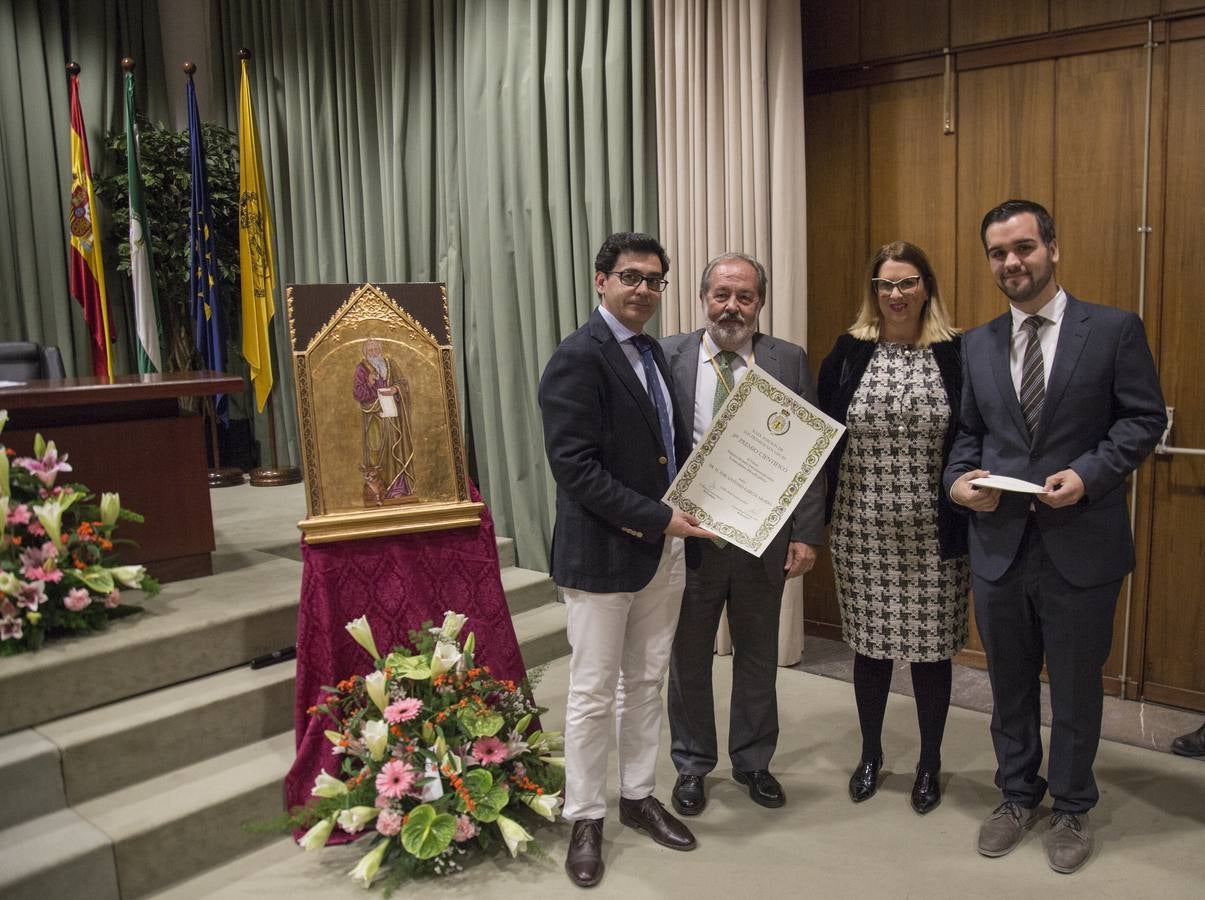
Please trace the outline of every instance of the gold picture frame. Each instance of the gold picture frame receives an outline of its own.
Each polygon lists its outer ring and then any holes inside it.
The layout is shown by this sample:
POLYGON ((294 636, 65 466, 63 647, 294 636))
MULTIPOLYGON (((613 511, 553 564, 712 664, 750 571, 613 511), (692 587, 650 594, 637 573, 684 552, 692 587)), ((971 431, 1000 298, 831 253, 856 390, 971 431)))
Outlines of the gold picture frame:
POLYGON ((289 285, 286 294, 308 515, 298 524, 309 544, 479 525, 484 504, 471 499, 459 412, 445 285, 433 283, 377 284, 289 285))

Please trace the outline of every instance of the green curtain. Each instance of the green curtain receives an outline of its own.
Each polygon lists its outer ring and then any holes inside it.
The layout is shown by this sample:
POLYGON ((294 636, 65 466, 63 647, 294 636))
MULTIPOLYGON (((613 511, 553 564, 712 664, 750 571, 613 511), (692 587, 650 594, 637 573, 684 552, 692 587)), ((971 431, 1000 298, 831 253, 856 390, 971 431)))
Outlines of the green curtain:
MULTIPOLYGON (((230 128, 237 121, 238 49, 251 49, 253 92, 274 216, 280 283, 436 280, 447 283, 466 429, 479 483, 501 533, 515 536, 521 564, 546 570, 555 495, 544 457, 536 384, 558 340, 584 322, 593 307, 592 261, 601 240, 613 230, 656 230, 656 139, 654 119, 651 14, 643 0, 426 0, 406 3, 378 0, 333 4, 311 0, 219 0, 213 59, 215 95, 230 128)), ((279 383, 274 393, 279 430, 288 433, 289 458, 297 460, 293 385, 284 308, 278 297, 274 334, 279 383)))
MULTIPOLYGON (((67 217, 70 187, 70 132, 66 64, 73 59, 81 65, 80 92, 94 179, 106 173, 110 164, 104 151, 104 133, 122 125, 121 57, 134 57, 139 105, 153 117, 165 117, 167 110, 157 3, 138 0, 69 0, 53 3, 34 0, 8 0, 0 6, 0 285, 0 340, 28 340, 60 347, 69 374, 92 374, 89 338, 79 305, 69 298, 67 280, 67 217)), ((113 353, 116 372, 130 372, 133 350, 128 278, 116 273, 116 249, 106 245, 106 284, 118 337, 113 353)), ((107 228, 107 211, 98 209, 101 228, 107 228)))

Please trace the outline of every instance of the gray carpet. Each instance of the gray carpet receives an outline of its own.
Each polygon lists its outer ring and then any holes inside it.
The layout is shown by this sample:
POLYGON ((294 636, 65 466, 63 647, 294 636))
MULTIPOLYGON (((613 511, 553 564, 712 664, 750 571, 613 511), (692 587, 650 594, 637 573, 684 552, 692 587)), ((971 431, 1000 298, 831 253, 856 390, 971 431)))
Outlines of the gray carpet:
MULTIPOLYGON (((846 782, 861 747, 851 687, 841 681, 792 670, 780 670, 778 685, 783 728, 774 767, 789 795, 785 809, 762 810, 720 768, 708 782, 709 807, 690 823, 700 841, 697 851, 677 854, 618 824, 614 798, 605 830, 606 877, 589 896, 626 898, 780 896, 845 897, 1121 897, 1199 898, 1205 894, 1205 763, 1109 741, 1102 742, 1096 768, 1103 797, 1093 816, 1097 848, 1090 862, 1076 875, 1058 875, 1048 868, 1042 844, 1049 809, 1018 849, 1005 858, 990 860, 975 853, 977 824, 999 801, 991 782, 994 769, 986 714, 964 709, 951 709, 944 748, 943 804, 927 817, 918 817, 907 803, 918 746, 913 701, 892 693, 885 726, 886 778, 876 798, 855 807, 847 798, 846 782)), ((166 898, 364 898, 366 894, 345 877, 367 845, 305 853, 283 840, 158 896, 166 898)), ((493 898, 582 896, 561 870, 569 829, 561 822, 536 834, 550 859, 483 860, 457 876, 404 887, 404 896, 493 898)), ((537 690, 538 700, 551 708, 545 724, 557 728, 563 718, 568 660, 553 662, 537 690)), ((674 776, 664 736, 657 794, 667 803, 674 776)), ((730 681, 730 657, 716 660, 717 696, 726 697, 730 681)), ((727 728, 720 722, 721 747, 727 728)))

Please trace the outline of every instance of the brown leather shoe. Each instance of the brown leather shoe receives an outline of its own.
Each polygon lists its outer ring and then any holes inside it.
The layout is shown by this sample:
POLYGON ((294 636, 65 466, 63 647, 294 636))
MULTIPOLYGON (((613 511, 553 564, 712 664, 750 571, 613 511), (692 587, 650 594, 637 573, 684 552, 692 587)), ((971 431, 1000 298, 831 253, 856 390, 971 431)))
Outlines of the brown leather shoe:
POLYGON ((571 881, 580 887, 591 887, 601 880, 605 869, 602 857, 602 845, 603 819, 584 819, 574 821, 570 843, 565 864, 565 869, 571 881))
POLYGON ((1046 842, 1049 865, 1054 871, 1065 874, 1073 873, 1083 866, 1090 856, 1092 848, 1092 832, 1086 812, 1078 813, 1067 813, 1055 812, 1052 816, 1046 842))
POLYGON ((657 843, 675 850, 693 850, 697 845, 695 838, 686 826, 670 814, 656 798, 651 795, 641 800, 620 799, 620 820, 622 824, 646 832, 657 843))
POLYGON ((1011 800, 1001 803, 981 825, 978 840, 978 852, 985 856, 994 858, 1007 855, 1020 843, 1026 832, 1036 822, 1038 813, 1037 808, 1026 808, 1011 800))

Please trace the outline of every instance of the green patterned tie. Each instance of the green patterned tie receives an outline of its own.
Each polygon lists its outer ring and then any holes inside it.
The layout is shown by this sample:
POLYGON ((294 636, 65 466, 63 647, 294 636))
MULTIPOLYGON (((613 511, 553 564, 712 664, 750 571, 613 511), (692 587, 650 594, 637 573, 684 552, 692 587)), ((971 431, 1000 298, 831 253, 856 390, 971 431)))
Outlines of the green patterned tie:
POLYGON ((715 357, 718 376, 713 402, 713 418, 720 412, 730 393, 730 386, 734 385, 734 375, 731 362, 739 356, 735 351, 721 350, 715 357))
MULTIPOLYGON (((721 350, 714 358, 716 363, 718 376, 713 402, 713 420, 723 407, 730 393, 730 388, 735 382, 732 363, 739 355, 733 351, 721 350)), ((713 543, 721 549, 728 544, 724 539, 716 537, 712 539, 713 543)))

